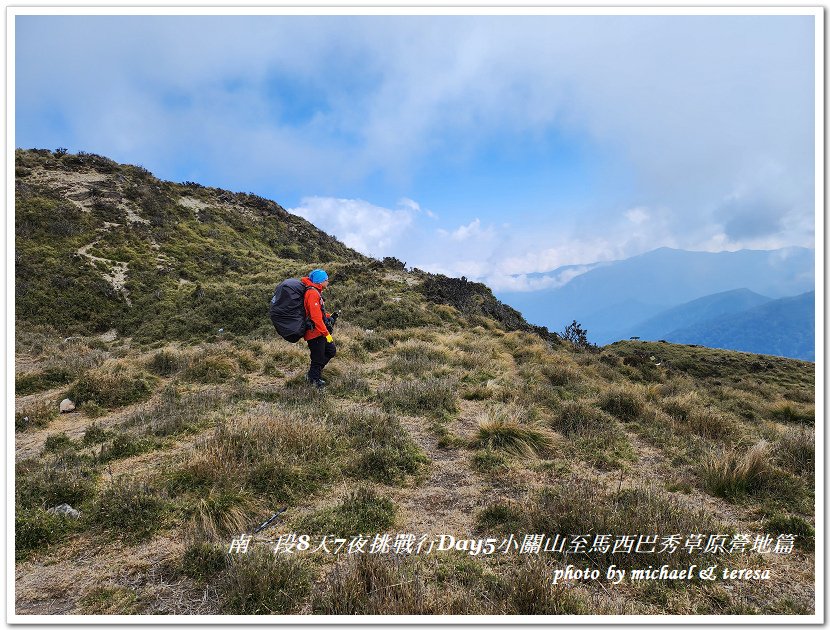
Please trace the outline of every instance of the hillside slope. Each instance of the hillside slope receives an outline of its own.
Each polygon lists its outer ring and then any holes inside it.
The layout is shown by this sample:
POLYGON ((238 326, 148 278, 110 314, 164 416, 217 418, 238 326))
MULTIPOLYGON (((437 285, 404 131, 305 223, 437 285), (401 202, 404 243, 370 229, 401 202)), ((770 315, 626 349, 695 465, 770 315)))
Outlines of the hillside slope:
POLYGON ((363 256, 271 201, 254 195, 204 187, 191 181, 179 184, 158 180, 143 168, 119 164, 98 155, 55 154, 44 150, 16 151, 15 227, 16 231, 16 320, 52 326, 63 333, 100 333, 110 329, 139 340, 204 338, 220 329, 241 335, 271 327, 264 312, 275 285, 286 277, 305 275, 313 267, 325 265, 332 279, 331 293, 346 311, 351 322, 370 328, 388 328, 440 322, 447 311, 426 306, 445 303, 463 309, 468 318, 486 314, 511 330, 522 329, 546 335, 546 330, 528 325, 516 311, 499 302, 484 285, 419 272, 403 275, 403 265, 391 258, 381 262, 363 256), (426 280, 421 292, 408 290, 426 280))
POLYGON ((716 348, 725 348, 749 352, 760 352, 810 361, 815 361, 815 292, 808 292, 801 295, 770 301, 746 310, 702 321, 670 331, 665 336, 666 340, 681 343, 693 343, 716 348))
POLYGON ((17 153, 15 419, 15 608, 18 614, 565 614, 812 614, 815 607, 814 365, 805 362, 665 343, 622 342, 602 349, 581 348, 531 327, 481 285, 403 269, 399 261, 363 258, 266 199, 158 181, 144 171, 100 158, 28 151, 17 153), (305 385, 307 349, 278 339, 263 312, 274 281, 320 265, 331 271, 328 303, 345 313, 334 332, 339 351, 324 373, 331 384, 322 393, 305 385), (759 579, 655 580, 551 579, 566 566, 631 569, 692 564, 759 570, 759 579), (616 551, 633 534, 667 543, 638 553, 616 551), (716 555, 694 541, 719 541, 733 552, 716 555), (742 539, 770 540, 772 549, 742 548, 742 539), (64 502, 79 511, 78 519, 49 511, 64 502), (58 414, 58 403, 67 396, 78 405, 72 413, 58 414), (793 535, 792 551, 773 549, 793 535), (255 528, 277 512, 274 522, 254 535, 255 528), (241 533, 253 534, 241 554, 241 533), (447 535, 464 542, 447 549, 447 535))

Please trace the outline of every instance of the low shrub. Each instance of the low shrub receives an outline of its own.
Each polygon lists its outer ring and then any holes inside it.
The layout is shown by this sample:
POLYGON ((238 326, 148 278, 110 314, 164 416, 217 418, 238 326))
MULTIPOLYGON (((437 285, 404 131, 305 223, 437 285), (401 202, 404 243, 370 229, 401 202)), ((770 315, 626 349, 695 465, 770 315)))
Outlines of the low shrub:
POLYGON ((48 426, 53 419, 58 416, 59 410, 58 405, 54 402, 46 400, 41 400, 24 405, 20 410, 15 412, 15 431, 24 431, 30 428, 42 428, 48 426))
POLYGON ((90 521, 103 529, 109 530, 118 537, 136 540, 146 539, 163 526, 164 522, 163 516, 167 505, 167 500, 161 493, 146 482, 123 477, 115 480, 101 491, 93 502, 90 512, 90 521))
POLYGON ((92 423, 87 428, 84 433, 82 440, 82 445, 89 446, 95 444, 103 443, 111 437, 111 431, 104 429, 96 423, 92 423))
POLYGON ((158 440, 151 437, 142 437, 129 433, 123 432, 119 432, 108 442, 103 443, 98 457, 99 461, 103 463, 118 459, 122 459, 132 457, 136 455, 154 450, 162 444, 158 440))
POLYGON ((30 552, 45 549, 64 540, 71 533, 79 528, 76 520, 60 515, 50 513, 40 507, 25 508, 17 506, 15 512, 15 527, 14 531, 15 551, 15 558, 19 561, 26 558, 30 552))
POLYGON ((641 395, 633 387, 615 387, 601 392, 599 403, 599 407, 603 410, 623 421, 628 422, 636 420, 645 409, 645 403, 641 395))
POLYGON ((811 551, 814 549, 815 537, 815 529, 809 522, 800 516, 777 514, 763 521, 763 530, 768 533, 775 535, 796 535, 795 548, 805 551, 811 551))
POLYGON ((283 555, 276 555, 269 550, 256 550, 243 554, 238 554, 233 557, 218 583, 217 588, 220 604, 220 611, 224 614, 265 615, 290 614, 298 612, 306 598, 310 593, 314 575, 310 565, 300 558, 283 555))
POLYGON ((108 366, 105 365, 90 371, 81 376, 78 380, 70 389, 67 395, 77 404, 82 404, 90 401, 107 408, 118 407, 141 401, 147 398, 153 393, 154 378, 147 374, 127 367, 119 363, 108 366))
POLYGON ((52 455, 47 454, 35 459, 25 460, 17 465, 15 484, 16 505, 24 507, 53 507, 63 503, 76 507, 94 495, 96 472, 91 459, 79 455, 73 450, 64 451, 52 455))
POLYGON ((423 415, 444 417, 457 411, 457 405, 454 382, 446 378, 429 378, 420 380, 395 381, 380 390, 379 395, 383 408, 387 411, 401 411, 415 415, 423 415))
POLYGON ((73 451, 77 450, 79 445, 64 432, 54 434, 50 434, 46 439, 44 443, 43 450, 44 453, 59 453, 65 451, 73 451))
POLYGON ((389 498, 381 497, 373 490, 366 487, 361 487, 346 496, 340 504, 333 507, 320 510, 301 519, 296 525, 297 531, 310 534, 333 534, 339 536, 351 536, 361 534, 373 534, 385 531, 394 523, 396 508, 389 498))

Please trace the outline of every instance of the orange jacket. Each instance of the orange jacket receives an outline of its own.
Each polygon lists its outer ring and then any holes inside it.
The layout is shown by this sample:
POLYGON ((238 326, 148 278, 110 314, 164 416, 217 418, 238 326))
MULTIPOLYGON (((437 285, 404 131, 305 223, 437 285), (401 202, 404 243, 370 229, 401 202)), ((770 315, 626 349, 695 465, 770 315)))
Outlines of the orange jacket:
POLYGON ((306 341, 321 336, 327 336, 330 334, 324 322, 323 317, 330 317, 330 313, 326 313, 324 309, 325 305, 322 295, 323 287, 319 284, 313 283, 308 277, 304 277, 300 280, 306 287, 310 287, 306 291, 304 297, 304 305, 306 314, 314 324, 314 328, 306 331, 303 336, 306 341))

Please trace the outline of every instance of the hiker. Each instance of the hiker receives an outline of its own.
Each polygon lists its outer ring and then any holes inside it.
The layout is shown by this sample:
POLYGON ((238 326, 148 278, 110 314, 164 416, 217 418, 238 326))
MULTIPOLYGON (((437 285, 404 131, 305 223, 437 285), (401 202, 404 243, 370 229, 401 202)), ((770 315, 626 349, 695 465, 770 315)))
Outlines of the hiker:
POLYGON ((312 326, 305 333, 303 337, 307 342, 310 353, 310 366, 307 376, 308 382, 319 388, 325 387, 326 383, 322 378, 322 371, 325 366, 336 353, 336 348, 331 333, 331 329, 336 319, 337 314, 326 313, 322 293, 329 285, 328 274, 322 269, 315 269, 306 277, 301 278, 301 282, 307 287, 304 297, 304 304, 306 315, 312 326))

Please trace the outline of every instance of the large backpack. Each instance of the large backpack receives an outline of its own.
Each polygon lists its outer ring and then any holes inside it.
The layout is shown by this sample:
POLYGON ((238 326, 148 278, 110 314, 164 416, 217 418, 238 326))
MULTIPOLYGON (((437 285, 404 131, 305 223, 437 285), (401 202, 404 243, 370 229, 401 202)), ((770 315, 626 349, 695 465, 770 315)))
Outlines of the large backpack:
POLYGON ((269 316, 278 333, 287 341, 294 343, 303 338, 304 334, 309 328, 309 320, 306 314, 304 303, 305 292, 308 288, 298 279, 287 279, 276 287, 270 303, 269 316))

